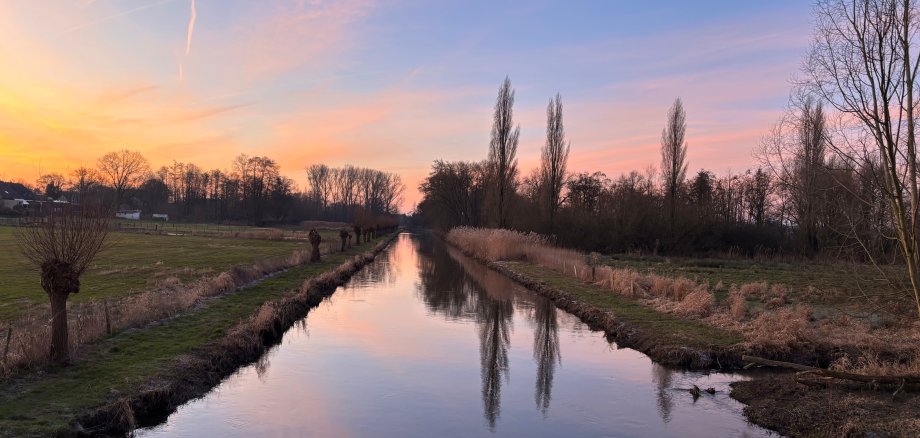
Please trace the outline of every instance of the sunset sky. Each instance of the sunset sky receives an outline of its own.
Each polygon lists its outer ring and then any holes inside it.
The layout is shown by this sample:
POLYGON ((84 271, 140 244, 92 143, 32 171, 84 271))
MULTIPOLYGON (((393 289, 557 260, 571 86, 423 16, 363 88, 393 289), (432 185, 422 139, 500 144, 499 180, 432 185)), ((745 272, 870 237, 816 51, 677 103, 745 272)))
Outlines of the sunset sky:
POLYGON ((80 165, 93 165, 104 152, 124 148, 142 151, 155 169, 174 160, 192 162, 204 168, 229 168, 236 154, 266 155, 278 161, 284 173, 305 188, 304 167, 314 163, 359 165, 400 173, 407 187, 403 210, 411 209, 419 197, 416 187, 434 159, 481 160, 487 155, 492 108, 500 81, 508 74, 517 93, 515 120, 521 125, 520 164, 524 175, 536 164, 544 139, 546 101, 557 92, 562 93, 566 131, 572 144, 571 171, 604 171, 608 176, 658 163, 659 136, 669 105, 680 95, 688 113, 689 171, 705 168, 720 173, 743 170, 756 164, 750 153, 782 110, 793 78, 809 45, 811 20, 809 1, 556 1, 298 0, 0 0, 0 179, 33 182, 43 172, 67 173, 80 165))

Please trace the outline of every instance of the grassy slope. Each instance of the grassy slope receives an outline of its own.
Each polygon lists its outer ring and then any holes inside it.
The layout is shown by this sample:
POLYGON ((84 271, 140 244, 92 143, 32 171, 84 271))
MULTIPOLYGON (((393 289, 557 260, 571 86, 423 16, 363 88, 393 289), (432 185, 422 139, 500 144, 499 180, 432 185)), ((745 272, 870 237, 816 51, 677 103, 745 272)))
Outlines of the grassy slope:
POLYGON ((588 284, 550 269, 524 262, 505 262, 510 269, 544 283, 548 286, 569 293, 585 303, 606 310, 611 310, 619 321, 633 324, 642 330, 645 335, 657 337, 664 343, 699 348, 730 346, 742 340, 739 335, 698 322, 682 319, 672 315, 658 312, 631 299, 617 295, 606 289, 588 284))
POLYGON ((363 244, 346 252, 326 257, 322 263, 301 265, 239 292, 211 300, 207 306, 162 323, 153 325, 141 330, 130 330, 105 339, 80 358, 75 365, 65 368, 53 368, 23 380, 0 383, 0 436, 45 435, 66 426, 77 413, 100 405, 153 379, 175 358, 222 337, 226 329, 253 313, 263 303, 299 286, 304 280, 334 268, 359 252, 371 248, 375 241, 370 244, 363 244))
MULTIPOLYGON (((220 272, 238 264, 249 263, 259 259, 287 256, 295 249, 305 247, 304 242, 182 236, 151 235, 127 233, 112 233, 112 247, 102 254, 81 280, 83 291, 70 297, 71 303, 118 296, 141 290, 156 279, 174 275, 185 281, 207 274, 220 272)), ((35 306, 45 305, 47 299, 39 284, 37 272, 18 251, 14 236, 15 227, 0 227, 0 254, 4 255, 0 270, 0 322, 11 319, 35 306)), ((332 235, 324 235, 324 240, 335 242, 332 235)))

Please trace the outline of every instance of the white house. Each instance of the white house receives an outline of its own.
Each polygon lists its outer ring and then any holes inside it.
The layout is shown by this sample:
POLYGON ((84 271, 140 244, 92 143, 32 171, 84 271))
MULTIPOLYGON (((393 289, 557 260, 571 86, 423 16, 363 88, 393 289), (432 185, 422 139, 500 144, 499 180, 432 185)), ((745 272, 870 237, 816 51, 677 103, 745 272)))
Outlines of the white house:
POLYGON ((140 210, 122 210, 115 213, 117 218, 125 219, 130 220, 139 220, 141 212, 140 210))
POLYGON ((30 204, 27 200, 23 199, 0 199, 0 207, 4 208, 13 209, 17 207, 26 207, 30 204))

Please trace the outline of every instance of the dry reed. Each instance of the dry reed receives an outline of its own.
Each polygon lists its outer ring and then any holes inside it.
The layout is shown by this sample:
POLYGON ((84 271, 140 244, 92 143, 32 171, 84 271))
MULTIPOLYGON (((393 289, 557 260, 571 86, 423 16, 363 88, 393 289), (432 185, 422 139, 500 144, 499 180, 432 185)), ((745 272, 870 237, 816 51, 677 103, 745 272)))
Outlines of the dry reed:
MULTIPOLYGON (((450 231, 446 237, 449 242, 468 254, 487 261, 519 260, 527 261, 608 290, 615 294, 634 299, 656 310, 698 320, 717 327, 743 334, 747 348, 762 352, 787 353, 795 349, 821 348, 828 351, 845 350, 863 352, 868 359, 852 360, 850 366, 868 368, 874 351, 899 358, 878 364, 879 369, 895 370, 906 367, 914 370, 920 365, 920 322, 909 326, 873 328, 866 322, 857 322, 838 317, 816 320, 810 307, 792 302, 786 285, 755 282, 730 287, 728 297, 723 303, 717 303, 707 284, 684 278, 672 278, 602 265, 596 266, 594 279, 584 253, 550 246, 547 239, 537 234, 501 230, 460 227, 450 231), (755 297, 763 304, 762 309, 749 308, 748 297, 755 297)), ((712 290, 724 290, 721 282, 712 290)))

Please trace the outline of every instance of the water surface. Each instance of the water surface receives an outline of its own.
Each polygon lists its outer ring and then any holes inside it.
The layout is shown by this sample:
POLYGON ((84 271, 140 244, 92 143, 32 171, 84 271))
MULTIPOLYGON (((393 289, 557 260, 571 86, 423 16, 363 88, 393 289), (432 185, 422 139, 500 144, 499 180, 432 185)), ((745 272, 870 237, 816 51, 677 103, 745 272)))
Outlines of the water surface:
POLYGON ((258 363, 240 369, 203 398, 185 404, 162 425, 138 432, 140 436, 218 436, 222 437, 275 436, 631 436, 648 437, 671 436, 764 436, 770 433, 746 422, 739 403, 728 397, 728 384, 742 375, 683 372, 661 367, 634 350, 618 348, 546 299, 444 246, 434 238, 404 234, 386 251, 285 334, 282 343, 264 355, 258 363), (694 385, 714 388, 719 392, 694 399, 687 390, 694 385))

